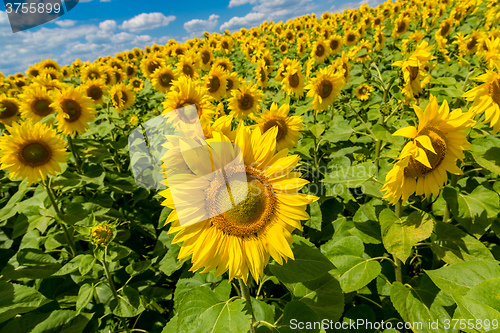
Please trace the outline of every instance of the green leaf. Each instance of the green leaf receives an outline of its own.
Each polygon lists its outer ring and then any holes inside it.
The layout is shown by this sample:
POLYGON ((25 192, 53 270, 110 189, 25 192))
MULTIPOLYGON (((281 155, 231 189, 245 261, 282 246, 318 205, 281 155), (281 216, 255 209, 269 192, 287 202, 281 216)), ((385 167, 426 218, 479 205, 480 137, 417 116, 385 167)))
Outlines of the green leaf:
POLYGON ((339 281, 343 291, 346 293, 352 292, 360 289, 367 285, 381 273, 381 267, 378 261, 368 260, 364 258, 350 255, 339 255, 341 256, 336 256, 331 259, 332 263, 338 268, 334 273, 339 281))
POLYGON ((220 301, 214 292, 208 288, 202 287, 196 287, 188 292, 185 296, 179 308, 178 317, 178 332, 197 332, 201 333, 205 332, 224 333, 232 332, 239 333, 245 333, 249 331, 251 320, 251 315, 244 313, 245 302, 241 298, 231 302, 227 301, 220 301))
POLYGON ((316 322, 320 322, 320 317, 310 308, 304 303, 300 301, 292 301, 287 303, 284 310, 283 319, 283 325, 279 329, 279 333, 286 333, 299 332, 310 333, 314 332, 316 333, 321 332, 319 328, 312 326, 316 322))
POLYGON ((346 255, 350 255, 360 257, 364 254, 364 245, 361 239, 356 236, 348 236, 337 239, 333 239, 329 241, 321 246, 321 250, 324 252, 326 257, 330 259, 336 256, 346 255))
POLYGON ((404 263, 412 253, 412 249, 415 244, 430 237, 433 230, 433 222, 430 217, 419 212, 413 212, 407 217, 399 220, 392 210, 387 208, 382 211, 379 216, 381 227, 383 243, 388 252, 394 255, 404 263))
POLYGON ((449 264, 465 261, 476 261, 481 260, 485 261, 494 260, 494 258, 490 251, 480 241, 464 232, 455 226, 447 223, 439 222, 435 226, 435 231, 436 237, 431 246, 433 251, 439 259, 444 261, 449 264))
POLYGON ((48 302, 48 299, 39 292, 33 288, 21 285, 0 281, 0 323, 1 323, 19 314, 28 312, 37 308, 48 302))
POLYGON ((462 226, 470 233, 479 238, 486 232, 498 215, 500 208, 499 195, 494 192, 481 185, 474 189, 472 193, 468 194, 459 193, 454 187, 446 187, 443 191, 443 196, 449 205, 453 215, 462 226))
POLYGON ((265 321, 271 323, 274 321, 275 312, 275 308, 271 305, 270 305, 263 301, 259 300, 256 299, 252 297, 251 299, 253 310, 254 315, 256 321, 265 321))
POLYGON ((61 265, 51 256, 40 250, 25 248, 18 251, 17 255, 11 258, 4 269, 3 269, 1 274, 6 279, 16 280, 22 278, 36 279, 49 277, 54 273, 60 269, 61 265))
MULTIPOLYGON (((410 288, 395 280, 391 287, 390 298, 395 308, 402 317, 404 321, 414 323, 419 323, 423 325, 418 329, 414 329, 415 332, 428 332, 429 328, 422 326, 438 320, 441 324, 445 320, 451 320, 449 315, 437 298, 427 296, 421 291, 414 288, 410 288)), ((445 329, 443 325, 439 325, 439 328, 431 331, 434 332, 453 332, 456 330, 445 329)))
POLYGON ((269 265, 271 271, 282 283, 292 283, 309 281, 323 275, 334 267, 330 261, 310 242, 304 238, 296 235, 294 235, 294 242, 291 247, 294 254, 295 260, 290 259, 282 265, 275 263, 269 265))
MULTIPOLYGON (((496 326, 498 328, 500 321, 500 277, 485 280, 471 288, 466 295, 453 294, 453 297, 457 304, 457 307, 454 314, 454 318, 459 319, 471 320, 475 323, 481 322, 483 326, 479 331, 486 332, 496 326), (490 324, 490 328, 484 327, 487 318, 490 324), (496 320, 497 325, 493 326, 492 321, 494 324, 496 320)), ((477 330, 470 329, 467 325, 467 327, 460 327, 460 329, 466 332, 477 332, 477 330)), ((474 328, 479 328, 477 324, 474 328)))
POLYGON ((459 294, 464 295, 474 286, 485 280, 500 276, 500 267, 496 262, 478 261, 468 261, 466 262, 459 262, 434 270, 426 270, 425 272, 440 289, 451 294, 459 294))
POLYGON ((472 141, 472 147, 471 151, 473 156, 475 160, 481 167, 494 173, 500 176, 500 139, 496 137, 492 136, 488 136, 472 141))
POLYGON ((79 290, 77 299, 76 304, 76 311, 78 315, 82 309, 83 309, 87 306, 92 299, 94 294, 94 286, 86 283, 81 286, 79 290))
POLYGON ((78 333, 82 332, 94 314, 84 313, 78 314, 74 311, 70 310, 56 310, 50 313, 49 317, 42 322, 37 325, 30 333, 78 333))
POLYGON ((183 265, 189 258, 187 257, 181 260, 177 259, 181 246, 180 244, 172 244, 168 251, 159 263, 159 270, 168 276, 169 276, 181 268, 183 265))
POLYGON ((340 184, 350 188, 355 188, 360 186, 370 179, 375 175, 376 168, 373 162, 365 162, 346 168, 340 167, 327 174, 323 181, 327 183, 340 184))
POLYGON ((328 142, 336 143, 335 142, 350 140, 349 139, 353 132, 353 130, 348 121, 344 120, 342 117, 336 116, 333 120, 332 124, 325 132, 325 133, 320 137, 328 142))
POLYGON ((394 137, 392 135, 385 127, 380 124, 375 124, 371 129, 373 133, 378 140, 380 140, 391 143, 394 141, 394 137))
POLYGON ((344 296, 339 283, 331 274, 326 274, 319 278, 311 281, 287 285, 287 287, 298 300, 302 302, 315 311, 320 318, 326 318, 333 321, 337 321, 342 315, 344 307, 344 296))
POLYGON ((137 290, 129 286, 125 286, 118 294, 119 298, 118 300, 114 299, 111 301, 110 306, 112 313, 120 317, 134 317, 140 314, 145 310, 144 303, 142 299, 137 290))

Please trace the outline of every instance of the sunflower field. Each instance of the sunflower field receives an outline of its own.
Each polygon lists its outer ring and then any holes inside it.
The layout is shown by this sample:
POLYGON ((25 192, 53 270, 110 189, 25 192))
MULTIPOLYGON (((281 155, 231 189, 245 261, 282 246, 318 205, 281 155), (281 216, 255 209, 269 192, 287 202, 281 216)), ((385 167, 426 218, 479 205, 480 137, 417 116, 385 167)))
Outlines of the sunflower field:
POLYGON ((386 1, 374 9, 366 5, 339 13, 310 14, 285 22, 264 22, 260 26, 235 32, 211 33, 190 40, 138 48, 84 63, 78 59, 66 67, 51 59, 42 60, 21 73, 0 78, 0 332, 225 332, 500 332, 500 23, 499 0, 386 1))

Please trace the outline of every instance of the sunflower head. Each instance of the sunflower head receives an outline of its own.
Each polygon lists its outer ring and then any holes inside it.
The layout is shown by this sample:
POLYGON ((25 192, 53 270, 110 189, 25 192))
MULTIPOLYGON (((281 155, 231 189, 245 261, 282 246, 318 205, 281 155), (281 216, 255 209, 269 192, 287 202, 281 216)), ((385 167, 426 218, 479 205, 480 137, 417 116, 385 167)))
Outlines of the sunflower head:
POLYGON ((41 179, 45 180, 48 174, 54 175, 61 170, 59 163, 65 163, 66 159, 66 145, 63 139, 56 132, 56 131, 45 124, 38 122, 29 122, 15 123, 11 126, 6 127, 8 133, 0 137, 0 169, 9 171, 11 179, 26 179, 29 185, 35 183, 41 179))
POLYGON ((19 108, 19 102, 17 99, 9 97, 3 93, 0 97, 0 123, 4 124, 9 125, 18 120, 20 115, 19 108))
POLYGON ((22 95, 19 95, 20 101, 21 101, 20 110, 22 117, 26 119, 30 119, 34 121, 39 121, 49 115, 54 113, 55 110, 49 106, 54 102, 51 96, 48 92, 45 87, 30 86, 29 88, 24 90, 22 95))
POLYGON ((90 234, 90 238, 92 243, 99 246, 107 246, 113 240, 114 236, 114 230, 110 225, 103 223, 92 228, 90 234))
POLYGON ((242 119, 248 118, 251 115, 257 113, 260 109, 260 102, 263 96, 262 92, 256 85, 252 85, 248 83, 240 85, 239 89, 232 91, 232 96, 229 100, 229 108, 231 111, 231 113, 235 118, 242 119))
POLYGON ((135 102, 135 95, 133 91, 130 86, 123 83, 119 83, 111 87, 109 94, 114 107, 118 112, 122 112, 125 110, 130 108, 135 102))
POLYGON ((366 84, 362 84, 357 88, 356 88, 354 92, 357 98, 362 101, 366 100, 369 98, 370 94, 373 90, 373 87, 370 86, 366 84))
POLYGON ((397 131, 392 135, 408 137, 410 140, 403 148, 392 170, 387 174, 385 183, 382 190, 386 192, 383 198, 388 199, 394 204, 401 199, 405 201, 414 193, 427 197, 431 195, 437 196, 440 190, 447 180, 447 171, 456 174, 462 173, 455 163, 456 159, 464 159, 463 150, 471 147, 467 140, 465 129, 472 127, 476 122, 472 119, 473 113, 464 113, 459 109, 450 111, 446 100, 440 107, 435 97, 431 95, 430 101, 424 111, 415 105, 414 109, 419 121, 418 127, 408 126, 397 131))
POLYGON ((78 88, 69 87, 54 93, 54 102, 49 105, 57 111, 56 117, 58 121, 57 126, 62 133, 66 135, 71 135, 77 133, 83 134, 88 127, 88 122, 95 120, 95 113, 93 100, 86 95, 84 91, 78 88))
POLYGON ((225 97, 227 86, 227 73, 222 67, 218 66, 219 67, 213 67, 205 78, 205 84, 209 94, 217 101, 221 100, 224 95, 225 97))
MULTIPOLYGON (((169 91, 177 77, 173 69, 169 64, 167 66, 159 68, 153 73, 152 78, 152 84, 155 89, 161 92, 165 93, 169 91)), ((135 86, 133 90, 136 90, 135 86)))
POLYGON ((334 73, 332 66, 318 70, 316 78, 312 79, 305 89, 308 91, 306 96, 313 97, 312 108, 318 111, 324 111, 331 105, 339 93, 345 83, 343 74, 340 72, 334 73))

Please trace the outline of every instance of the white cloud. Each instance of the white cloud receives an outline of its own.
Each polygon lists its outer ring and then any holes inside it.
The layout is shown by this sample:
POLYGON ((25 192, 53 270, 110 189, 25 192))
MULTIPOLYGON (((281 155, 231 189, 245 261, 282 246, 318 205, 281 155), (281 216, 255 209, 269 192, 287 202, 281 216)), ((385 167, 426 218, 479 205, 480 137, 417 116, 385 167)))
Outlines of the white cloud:
POLYGON ((54 23, 60 27, 64 28, 68 28, 73 26, 75 25, 77 21, 73 20, 56 20, 54 23))
POLYGON ((256 24, 261 22, 265 20, 266 16, 264 13, 250 12, 252 13, 249 13, 243 17, 234 17, 220 26, 220 30, 232 29, 233 28, 244 27, 256 24))
POLYGON ((117 25, 116 21, 112 20, 105 20, 99 24, 99 28, 105 31, 107 31, 114 30, 117 26, 117 25))
POLYGON ((0 25, 4 25, 9 24, 8 16, 7 15, 4 11, 0 11, 0 25))
POLYGON ((194 19, 184 23, 184 29, 189 33, 195 34, 200 33, 206 31, 211 31, 215 29, 218 23, 219 15, 213 14, 211 15, 210 15, 208 20, 194 19))
POLYGON ((254 5, 251 12, 241 18, 236 16, 221 25, 220 30, 237 30, 243 27, 249 27, 258 25, 265 21, 285 21, 309 13, 318 8, 321 4, 314 4, 312 0, 230 0, 229 7, 232 7, 248 3, 254 5))
POLYGON ((161 13, 158 12, 154 13, 143 13, 136 16, 129 20, 123 22, 121 26, 122 29, 128 30, 132 32, 138 32, 144 30, 148 30, 164 26, 166 26, 171 22, 175 20, 176 16, 170 16, 166 17, 161 13))
POLYGON ((230 2, 228 6, 230 8, 246 4, 253 4, 257 3, 257 0, 230 0, 230 2))

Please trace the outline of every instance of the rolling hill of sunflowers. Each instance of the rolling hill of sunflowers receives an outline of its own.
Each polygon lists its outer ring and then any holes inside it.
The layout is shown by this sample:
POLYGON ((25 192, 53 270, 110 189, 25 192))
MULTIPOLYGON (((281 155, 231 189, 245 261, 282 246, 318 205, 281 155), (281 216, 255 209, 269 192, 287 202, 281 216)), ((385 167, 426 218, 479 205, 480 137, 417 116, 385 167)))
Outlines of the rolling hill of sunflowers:
MULTIPOLYGON (((497 332, 500 324, 500 202, 500 13, 498 0, 454 1, 410 0, 330 14, 302 16, 285 23, 266 22, 249 30, 209 34, 180 43, 157 45, 62 67, 49 58, 21 73, 0 80, 0 332, 348 332, 497 332), (188 185, 176 191, 195 198, 180 208, 166 179, 163 188, 142 186, 134 179, 130 134, 151 121, 180 111, 179 117, 197 116, 207 144, 232 143, 241 150, 242 168, 227 168, 222 180, 212 174, 206 159, 194 154, 165 154, 163 160, 188 185), (236 205, 215 215, 204 212, 228 203, 223 190, 241 180, 250 185, 236 205), (198 215, 199 223, 179 223, 186 214, 198 215)), ((179 136, 178 141, 198 140, 179 136)))

